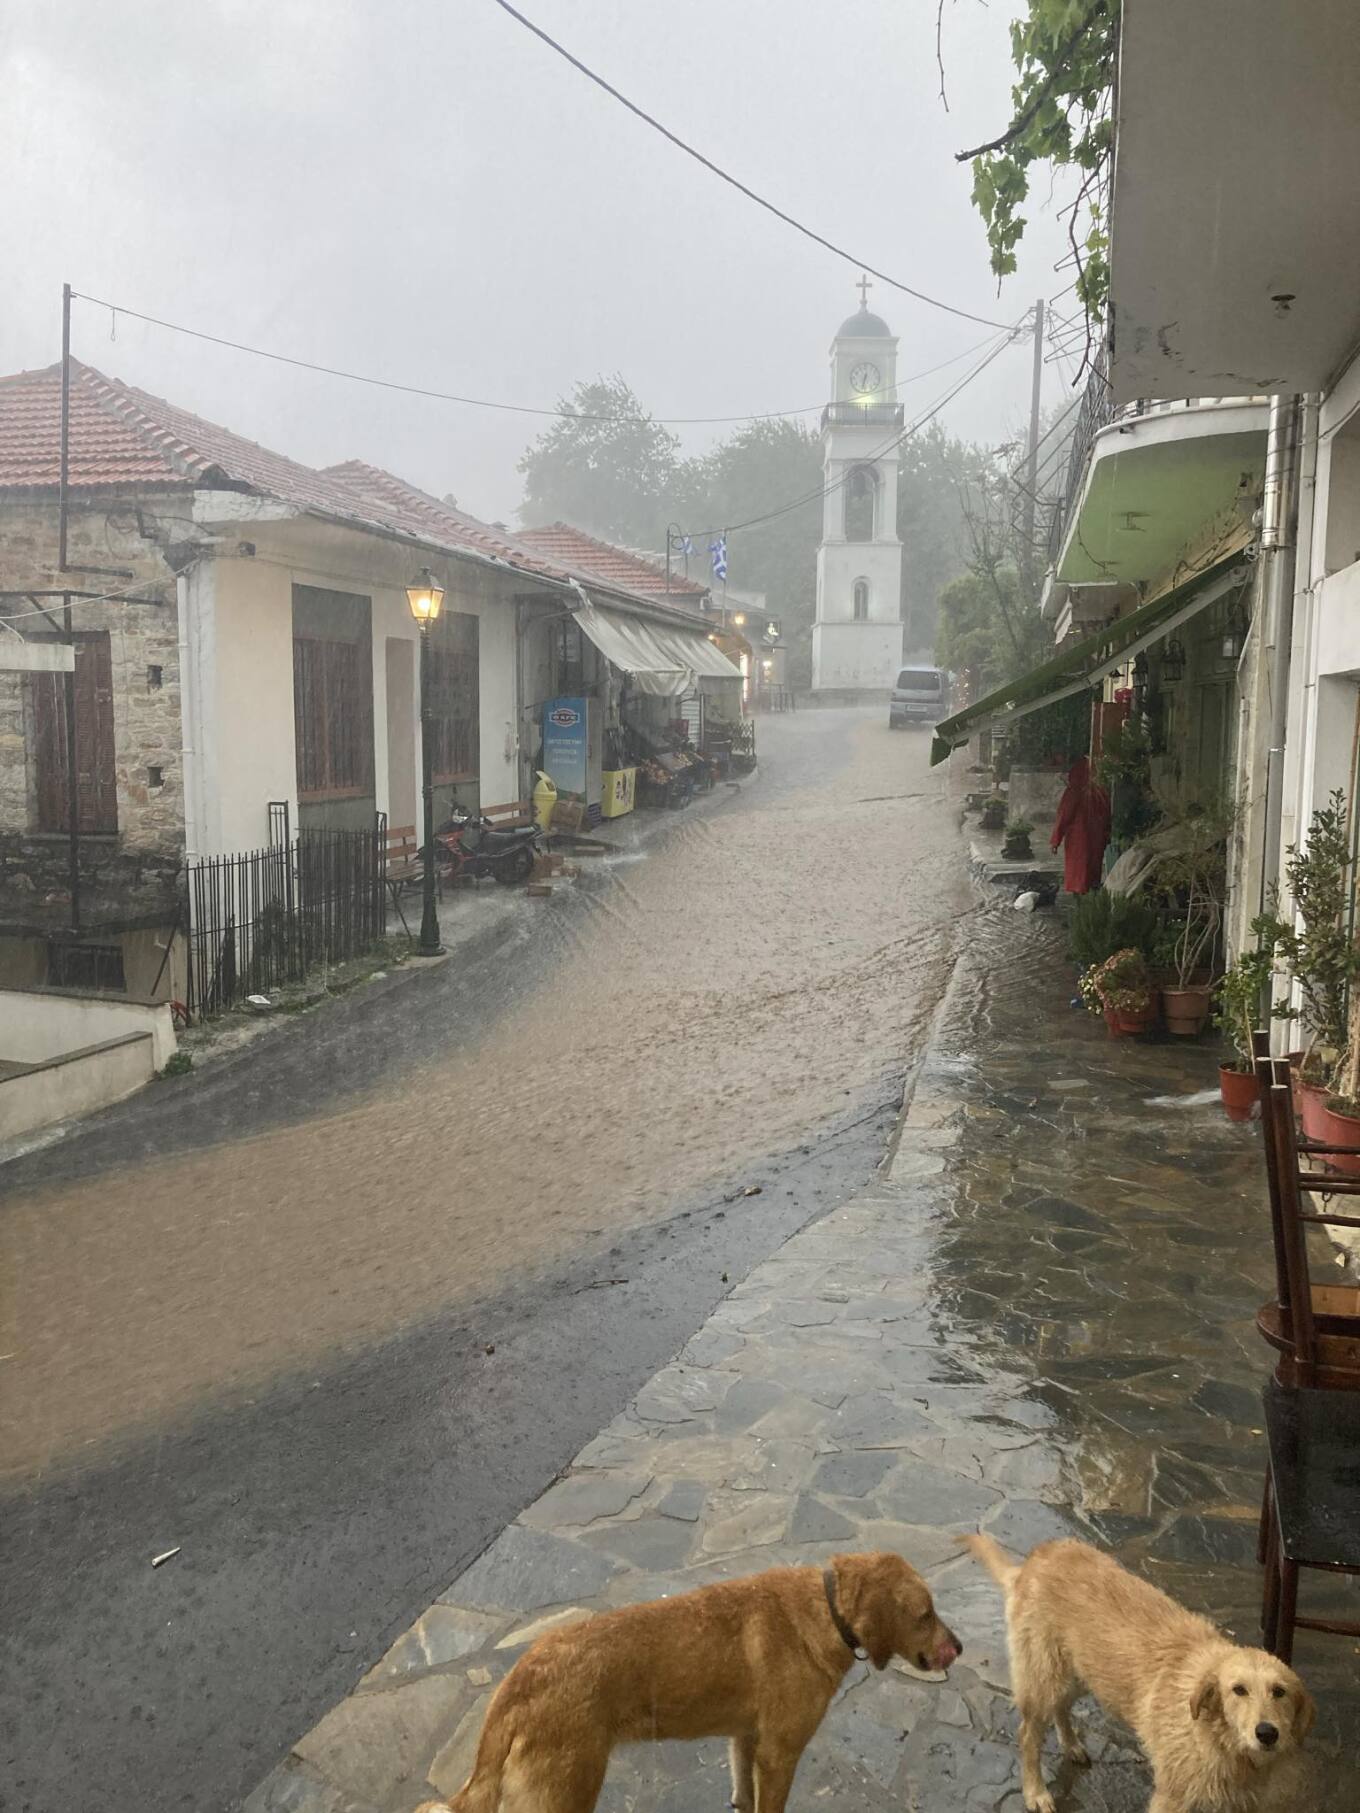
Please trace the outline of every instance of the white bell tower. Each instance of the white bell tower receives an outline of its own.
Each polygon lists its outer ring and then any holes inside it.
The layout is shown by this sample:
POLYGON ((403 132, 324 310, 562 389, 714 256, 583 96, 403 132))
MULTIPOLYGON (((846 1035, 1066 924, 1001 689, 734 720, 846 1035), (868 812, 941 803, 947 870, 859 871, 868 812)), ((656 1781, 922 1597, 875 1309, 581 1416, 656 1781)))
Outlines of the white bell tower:
POLYGON ((896 399, 896 340, 885 322, 867 307, 868 278, 860 279, 861 307, 841 327, 831 345, 832 400, 823 411, 824 481, 827 488, 821 544, 818 552, 812 683, 814 691, 883 695, 893 686, 902 655, 901 588, 901 545, 897 533, 898 439, 902 431, 903 409, 896 399))

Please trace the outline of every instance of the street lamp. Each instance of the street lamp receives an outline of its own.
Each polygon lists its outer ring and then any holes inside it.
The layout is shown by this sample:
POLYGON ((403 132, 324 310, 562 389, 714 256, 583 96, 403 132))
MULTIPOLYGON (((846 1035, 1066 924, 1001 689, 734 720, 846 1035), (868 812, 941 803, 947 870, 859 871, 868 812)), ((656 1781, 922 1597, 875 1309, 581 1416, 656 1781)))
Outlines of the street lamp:
POLYGON ((433 747, 429 660, 429 630, 441 613, 444 591, 427 566, 406 589, 409 605, 420 632, 420 679, 423 810, 423 909, 418 955, 434 957, 443 953, 436 904, 433 813, 433 747))

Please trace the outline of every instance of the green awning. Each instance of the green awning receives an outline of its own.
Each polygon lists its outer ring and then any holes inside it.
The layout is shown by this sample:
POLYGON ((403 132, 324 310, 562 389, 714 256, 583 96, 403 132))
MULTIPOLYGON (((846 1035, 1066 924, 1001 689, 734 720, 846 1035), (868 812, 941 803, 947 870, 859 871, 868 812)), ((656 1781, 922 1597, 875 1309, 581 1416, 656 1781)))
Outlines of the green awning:
POLYGON ((930 764, 939 764, 980 729, 1003 727, 1049 704, 1099 685, 1114 661, 1126 661, 1176 629, 1189 618, 1248 581, 1250 570, 1238 552, 1204 571, 998 689, 936 726, 930 764))

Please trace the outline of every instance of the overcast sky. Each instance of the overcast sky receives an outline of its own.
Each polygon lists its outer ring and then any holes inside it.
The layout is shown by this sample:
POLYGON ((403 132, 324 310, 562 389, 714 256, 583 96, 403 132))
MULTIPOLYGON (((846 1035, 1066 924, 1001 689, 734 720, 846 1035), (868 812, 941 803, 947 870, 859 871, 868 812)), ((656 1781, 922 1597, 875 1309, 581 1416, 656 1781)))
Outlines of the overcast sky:
MULTIPOLYGON (((759 210, 641 125, 487 0, 8 0, 1 13, 0 229, 6 249, 0 371, 45 365, 59 356, 60 283, 232 339, 393 379, 529 405, 550 405, 578 379, 618 370, 658 416, 722 415, 819 405, 826 393, 828 339, 857 301, 854 270, 759 210)), ((905 282, 992 320, 1016 320, 1035 297, 1067 290, 1063 231, 1039 194, 1018 274, 997 293, 958 150, 1002 129, 1009 104, 1008 20, 1019 0, 945 0, 944 43, 951 113, 943 112, 935 63, 935 0, 519 0, 521 9, 651 112, 782 207, 905 282)), ((404 397, 243 357, 128 320, 82 303, 74 315, 73 350, 90 362, 313 465, 356 456, 387 467, 485 517, 514 521, 521 490, 514 463, 541 424, 529 418, 404 397)), ((899 375, 927 368, 987 338, 987 331, 878 285, 870 299, 900 337, 899 375)), ((1029 391, 1029 348, 1015 346, 947 410, 954 431, 999 440, 1023 418, 1029 391)), ((902 390, 909 414, 941 394, 968 362, 902 390)), ((697 451, 723 429, 688 428, 683 445, 697 451)), ((1068 379, 1050 364, 1045 400, 1060 400, 1068 379)))

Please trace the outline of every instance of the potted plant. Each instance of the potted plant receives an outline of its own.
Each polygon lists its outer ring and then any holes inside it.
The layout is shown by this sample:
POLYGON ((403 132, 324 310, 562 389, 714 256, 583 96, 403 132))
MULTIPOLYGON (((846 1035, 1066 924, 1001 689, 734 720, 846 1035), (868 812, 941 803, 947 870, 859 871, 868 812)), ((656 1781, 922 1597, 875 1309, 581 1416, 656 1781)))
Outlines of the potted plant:
POLYGON ((994 792, 984 802, 980 822, 981 829, 989 831, 1002 830, 1006 819, 1007 803, 1005 796, 994 792))
POLYGON ((1146 1031, 1154 1024, 1156 1016, 1155 993, 1146 957, 1142 951, 1130 947, 1116 952, 1099 965, 1084 972, 1079 985, 1081 996, 1090 1011, 1103 1013, 1111 1037, 1128 1036, 1146 1031))
POLYGON ((1209 969, 1215 954, 1221 925, 1226 878, 1226 842, 1229 824, 1223 812, 1193 810, 1170 827, 1175 840, 1172 849, 1159 865, 1158 879, 1167 892, 1169 979, 1161 988, 1161 1005, 1169 1032, 1179 1036, 1198 1036, 1208 1018, 1213 992, 1209 969))
POLYGON ((1031 821, 1023 818, 1013 818, 1006 821, 1001 855, 1004 860, 1031 860, 1033 855, 1031 836, 1034 827, 1031 821))
POLYGON ((1083 971, 1096 968, 1116 952, 1132 947, 1150 958, 1156 948, 1161 929, 1158 914, 1152 905, 1137 895, 1113 893, 1102 887, 1074 899, 1067 924, 1069 954, 1083 971))
POLYGON ((1228 1118, 1235 1121, 1251 1120, 1259 1096, 1253 1065, 1252 1034, 1261 1019, 1263 996, 1272 983, 1274 951, 1271 942, 1265 941, 1256 948, 1242 951, 1218 984, 1215 1023, 1227 1035, 1235 1051, 1232 1061, 1220 1065, 1220 1094, 1228 1118))
POLYGON ((1356 1084, 1349 1055, 1358 1048, 1349 1006, 1360 967, 1360 949, 1350 931, 1351 860, 1348 815, 1343 791, 1336 790, 1312 818, 1306 846, 1290 846, 1283 869, 1296 911, 1290 922, 1271 912, 1256 923, 1268 933, 1285 970, 1297 987, 1309 1038, 1295 1076, 1300 1116, 1306 1135, 1328 1142, 1360 1143, 1360 1129, 1339 1130, 1333 1123, 1344 1118, 1344 1109, 1328 1110, 1327 1100, 1355 1100, 1356 1084))

